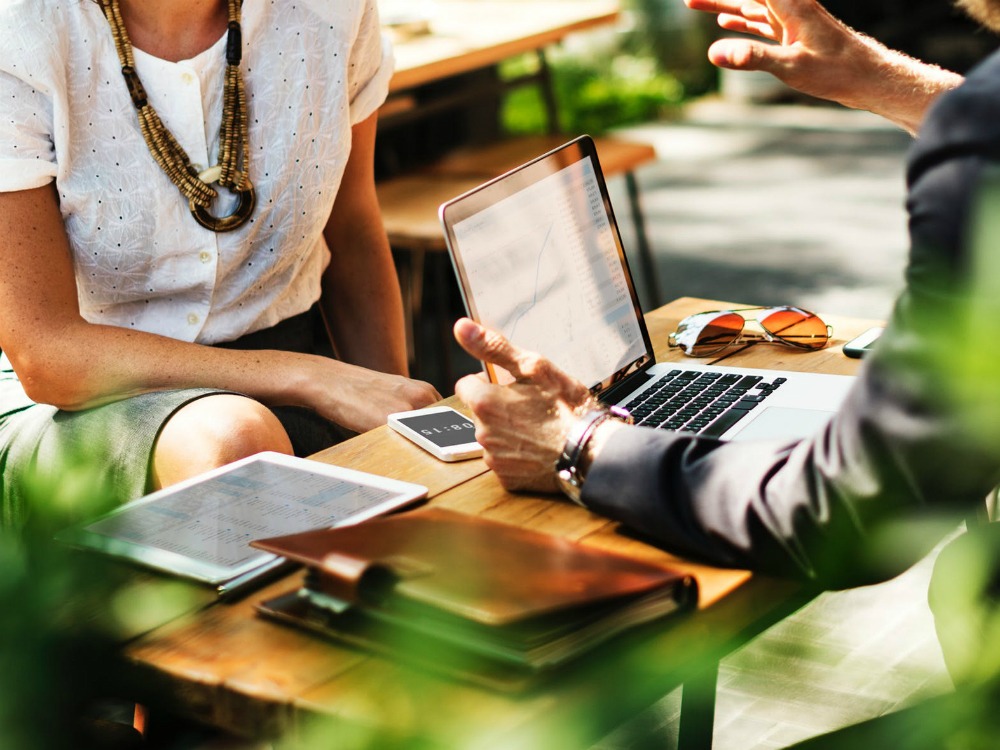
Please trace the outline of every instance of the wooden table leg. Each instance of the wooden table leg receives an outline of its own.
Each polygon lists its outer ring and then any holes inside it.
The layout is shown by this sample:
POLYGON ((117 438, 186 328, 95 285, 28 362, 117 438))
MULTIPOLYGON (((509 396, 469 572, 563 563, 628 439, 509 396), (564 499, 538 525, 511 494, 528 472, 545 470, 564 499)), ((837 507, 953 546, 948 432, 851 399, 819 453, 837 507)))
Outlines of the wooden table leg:
POLYGON ((411 377, 418 377, 421 363, 418 357, 420 326, 422 318, 425 254, 424 250, 397 249, 393 250, 402 298, 408 363, 411 377))
POLYGON ((645 281, 647 293, 646 307, 651 310, 661 306, 661 293, 656 265, 648 237, 644 216, 641 205, 637 180, 634 173, 630 171, 625 174, 625 179, 631 212, 636 235, 636 242, 640 263, 645 281))
POLYGON ((440 392, 446 396, 452 393, 455 380, 452 353, 452 330, 454 319, 449 307, 452 287, 457 283, 451 272, 451 264, 447 253, 437 253, 432 259, 434 263, 433 274, 433 286, 435 290, 435 327, 437 332, 439 349, 437 353, 440 363, 439 383, 436 384, 440 392))
POLYGON ((705 667, 699 674, 683 684, 678 742, 678 750, 710 750, 712 744, 718 672, 718 661, 705 667))

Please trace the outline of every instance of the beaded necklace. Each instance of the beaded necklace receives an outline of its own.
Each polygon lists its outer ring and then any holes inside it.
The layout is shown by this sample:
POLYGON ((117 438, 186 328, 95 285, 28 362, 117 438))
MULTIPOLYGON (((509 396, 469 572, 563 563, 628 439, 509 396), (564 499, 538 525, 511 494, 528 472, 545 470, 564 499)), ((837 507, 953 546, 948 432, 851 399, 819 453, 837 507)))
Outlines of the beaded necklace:
POLYGON ((165 126, 150 103, 135 69, 132 45, 122 18, 118 0, 98 0, 109 23, 124 79, 136 110, 142 135, 154 159, 188 200, 191 212, 200 225, 215 232, 225 232, 239 227, 249 219, 255 207, 256 196, 246 168, 246 159, 249 152, 246 95, 240 70, 242 41, 240 18, 241 0, 228 0, 228 24, 224 89, 218 164, 199 173, 191 163, 185 151, 165 126), (236 209, 229 216, 215 217, 207 211, 219 195, 212 183, 231 190, 239 199, 236 209))

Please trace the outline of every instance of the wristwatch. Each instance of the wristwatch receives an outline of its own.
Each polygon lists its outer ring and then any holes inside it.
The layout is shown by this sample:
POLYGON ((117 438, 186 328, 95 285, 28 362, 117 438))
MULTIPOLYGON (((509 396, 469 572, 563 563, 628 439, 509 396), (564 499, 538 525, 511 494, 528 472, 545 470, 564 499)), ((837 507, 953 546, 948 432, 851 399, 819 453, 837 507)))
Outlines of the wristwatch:
POLYGON ((584 505, 581 499, 582 488, 586 473, 582 463, 588 443, 599 425, 610 419, 622 421, 629 424, 634 423, 631 415, 625 410, 619 407, 600 406, 585 413, 571 426, 561 453, 555 464, 555 471, 557 483, 564 494, 572 501, 580 506, 584 505))

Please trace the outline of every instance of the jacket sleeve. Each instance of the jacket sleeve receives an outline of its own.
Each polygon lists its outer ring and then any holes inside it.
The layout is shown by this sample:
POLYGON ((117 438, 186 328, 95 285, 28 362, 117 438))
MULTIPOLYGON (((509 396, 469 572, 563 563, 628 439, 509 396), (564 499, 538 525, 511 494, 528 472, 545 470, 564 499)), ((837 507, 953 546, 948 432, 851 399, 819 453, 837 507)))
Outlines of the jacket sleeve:
POLYGON ((840 411, 822 432, 798 442, 724 442, 638 427, 617 432, 592 465, 582 494, 585 504, 673 551, 709 563, 803 577, 829 589, 890 578, 920 558, 941 536, 978 508, 1000 476, 1000 323, 977 327, 984 317, 1000 319, 1000 295, 985 291, 976 276, 968 238, 978 186, 1000 142, 1000 60, 993 58, 964 86, 937 104, 911 157, 909 174, 910 250, 906 289, 897 301, 891 321, 840 411), (975 399, 977 389, 997 393, 996 398, 975 399))

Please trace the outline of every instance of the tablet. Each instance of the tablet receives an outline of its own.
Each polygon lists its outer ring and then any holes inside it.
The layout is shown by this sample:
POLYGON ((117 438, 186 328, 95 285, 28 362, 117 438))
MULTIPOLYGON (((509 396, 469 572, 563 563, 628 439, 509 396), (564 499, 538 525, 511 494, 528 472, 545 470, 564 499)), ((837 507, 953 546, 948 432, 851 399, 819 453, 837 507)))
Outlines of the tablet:
POLYGON ((283 559, 248 546, 251 540, 355 523, 389 512, 427 497, 427 487, 267 451, 233 463, 137 499, 96 520, 61 533, 58 538, 73 545, 124 558, 152 568, 215 586, 222 593, 229 593, 252 582, 284 563, 283 559))

